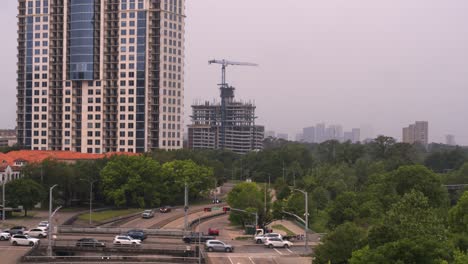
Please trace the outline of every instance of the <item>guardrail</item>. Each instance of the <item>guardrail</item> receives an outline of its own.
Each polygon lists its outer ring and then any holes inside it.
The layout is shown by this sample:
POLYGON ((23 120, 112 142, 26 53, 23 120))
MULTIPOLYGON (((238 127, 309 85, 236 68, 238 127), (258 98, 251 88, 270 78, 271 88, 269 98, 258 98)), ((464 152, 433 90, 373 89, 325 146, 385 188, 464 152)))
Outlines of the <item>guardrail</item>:
MULTIPOLYGON (((56 256, 52 257, 44 256, 25 256, 22 258, 22 262, 39 263, 68 262, 66 263, 101 263, 103 262, 110 263, 114 262, 119 263, 140 263, 144 262, 157 263, 159 262, 164 263, 198 263, 199 261, 198 257, 183 257, 161 256, 120 256, 56 256)), ((204 259, 202 259, 202 263, 205 263, 204 259)))
POLYGON ((190 222, 188 226, 194 231, 194 230, 198 224, 210 219, 221 216, 226 214, 226 212, 219 212, 219 213, 206 216, 201 217, 190 222))
MULTIPOLYGON (((77 233, 100 234, 117 234, 115 235, 126 233, 131 230, 135 230, 135 228, 126 228, 104 227, 100 227, 90 228, 82 227, 84 228, 79 227, 59 226, 58 233, 77 233)), ((180 237, 184 235, 184 230, 164 229, 138 229, 144 231, 147 235, 167 236, 172 237, 176 236, 180 237)))

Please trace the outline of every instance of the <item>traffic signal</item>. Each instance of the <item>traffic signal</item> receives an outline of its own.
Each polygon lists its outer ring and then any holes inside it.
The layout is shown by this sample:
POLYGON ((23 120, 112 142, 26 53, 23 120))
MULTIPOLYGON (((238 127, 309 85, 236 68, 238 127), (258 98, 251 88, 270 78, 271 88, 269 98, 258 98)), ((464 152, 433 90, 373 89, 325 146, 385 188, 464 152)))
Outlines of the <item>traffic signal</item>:
POLYGON ((211 208, 207 207, 208 208, 204 208, 204 212, 211 212, 211 208))
POLYGON ((223 211, 226 212, 230 211, 232 209, 229 207, 223 207, 223 211))

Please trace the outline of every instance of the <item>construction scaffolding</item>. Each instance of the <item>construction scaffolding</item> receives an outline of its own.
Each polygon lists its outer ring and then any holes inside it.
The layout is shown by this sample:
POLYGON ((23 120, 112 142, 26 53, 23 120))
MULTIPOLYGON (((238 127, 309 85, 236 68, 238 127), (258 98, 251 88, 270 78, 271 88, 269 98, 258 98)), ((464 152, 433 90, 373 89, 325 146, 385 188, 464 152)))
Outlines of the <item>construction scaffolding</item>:
POLYGON ((224 108, 224 119, 222 109, 223 107, 221 103, 211 103, 207 101, 202 104, 195 104, 191 106, 193 112, 191 116, 192 124, 188 126, 188 140, 189 148, 194 149, 226 149, 240 154, 263 149, 264 127, 255 124, 255 112, 256 106, 252 103, 245 103, 241 101, 236 101, 233 99, 225 102, 224 108))

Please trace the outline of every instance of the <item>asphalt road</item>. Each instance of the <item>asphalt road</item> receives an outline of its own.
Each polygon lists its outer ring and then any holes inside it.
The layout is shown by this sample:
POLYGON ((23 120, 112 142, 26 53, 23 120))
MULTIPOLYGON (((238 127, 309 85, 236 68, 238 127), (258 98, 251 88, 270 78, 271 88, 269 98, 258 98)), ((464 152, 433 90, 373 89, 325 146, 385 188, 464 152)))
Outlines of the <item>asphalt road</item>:
POLYGON ((3 264, 16 264, 21 258, 30 248, 31 247, 25 246, 11 246, 9 241, 0 241, 0 262, 3 264))

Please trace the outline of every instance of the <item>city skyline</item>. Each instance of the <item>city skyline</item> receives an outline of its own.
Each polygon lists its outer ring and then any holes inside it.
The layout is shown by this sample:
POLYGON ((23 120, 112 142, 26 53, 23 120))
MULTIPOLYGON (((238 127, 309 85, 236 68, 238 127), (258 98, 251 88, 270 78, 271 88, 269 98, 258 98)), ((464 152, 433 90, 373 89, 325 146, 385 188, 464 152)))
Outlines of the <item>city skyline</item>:
MULTIPOLYGON (((460 35, 468 31, 465 14, 468 4, 462 1, 456 1, 449 4, 438 1, 417 1, 410 3, 401 0, 382 3, 363 1, 366 8, 351 8, 353 3, 339 2, 334 5, 325 1, 299 1, 285 10, 281 1, 247 1, 223 2, 207 0, 187 3, 187 51, 186 69, 185 124, 188 124, 191 103, 198 98, 217 98, 218 69, 207 67, 207 61, 215 57, 250 61, 261 64, 259 68, 254 70, 234 69, 228 77, 238 89, 239 97, 254 99, 258 109, 259 122, 265 125, 266 130, 283 131, 293 135, 307 124, 315 124, 324 121, 328 123, 339 123, 346 127, 365 125, 373 127, 373 136, 384 134, 401 140, 401 128, 415 120, 428 120, 431 124, 430 142, 445 142, 445 134, 453 134, 459 144, 468 145, 468 124, 455 120, 468 112, 468 107, 463 100, 467 95, 468 80, 464 71, 468 68, 465 49, 468 40, 460 35), (282 10, 290 18, 285 26, 275 21, 282 10), (282 48, 286 42, 297 43, 297 48, 290 51, 282 48), (260 22, 256 14, 265 8, 269 10, 260 22), (284 41, 273 38, 278 32, 284 36, 284 41), (284 97, 295 103, 283 104, 284 97), (355 38, 346 41, 351 34, 357 34, 355 38), (294 113, 295 118, 288 118, 288 114, 294 113), (423 4, 425 8, 412 8, 423 4), (216 7, 216 14, 209 11, 216 7), (272 54, 289 54, 277 56, 272 54), (247 3, 250 8, 245 10, 247 3)), ((4 84, 4 94, 0 102, 6 108, 0 118, 4 128, 13 128, 15 124, 16 66, 16 1, 7 1, 0 11, 4 41, 1 45, 3 61, 0 76, 4 84)), ((363 131, 362 139, 368 137, 363 131)))

